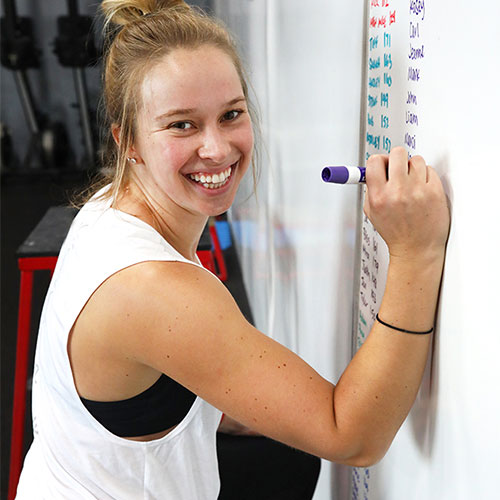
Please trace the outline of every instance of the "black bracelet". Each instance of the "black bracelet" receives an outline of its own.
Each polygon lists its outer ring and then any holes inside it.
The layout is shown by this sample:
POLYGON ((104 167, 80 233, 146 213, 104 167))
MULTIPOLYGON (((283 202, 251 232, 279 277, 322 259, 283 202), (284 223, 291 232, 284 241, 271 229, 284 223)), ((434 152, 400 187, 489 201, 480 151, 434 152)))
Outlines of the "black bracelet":
POLYGON ((413 331, 400 328, 389 324, 381 320, 377 312, 376 316, 376 320, 383 325, 392 329, 405 333, 421 335, 428 334, 432 333, 434 329, 433 326, 430 330, 426 331, 413 331))

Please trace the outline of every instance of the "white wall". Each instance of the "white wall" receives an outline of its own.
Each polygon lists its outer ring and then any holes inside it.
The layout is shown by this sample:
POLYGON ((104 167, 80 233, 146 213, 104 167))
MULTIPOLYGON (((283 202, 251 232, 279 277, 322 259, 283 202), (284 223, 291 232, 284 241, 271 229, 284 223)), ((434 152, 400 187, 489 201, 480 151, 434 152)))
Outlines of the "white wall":
MULTIPOLYGON (((250 176, 230 214, 242 263, 245 282, 257 327, 294 350, 324 376, 333 381, 339 377, 350 357, 354 251, 357 187, 325 185, 320 178, 321 167, 327 164, 356 164, 359 159, 359 138, 362 69, 363 13, 364 1, 345 2, 326 0, 303 1, 299 0, 216 0, 215 7, 216 14, 224 19, 240 40, 261 110, 263 136, 265 145, 257 199, 247 199, 253 188, 250 176)), ((324 461, 315 499, 348 498, 348 468, 334 467, 324 461)))

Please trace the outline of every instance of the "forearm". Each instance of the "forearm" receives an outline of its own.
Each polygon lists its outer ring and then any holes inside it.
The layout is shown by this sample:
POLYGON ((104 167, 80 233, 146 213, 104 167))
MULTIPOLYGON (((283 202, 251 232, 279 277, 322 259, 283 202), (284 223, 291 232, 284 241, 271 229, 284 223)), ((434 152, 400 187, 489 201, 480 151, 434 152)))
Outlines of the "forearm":
MULTIPOLYGON (((384 326, 376 321, 367 339, 348 366, 335 388, 334 399, 335 422, 339 433, 351 433, 358 449, 354 453, 368 462, 380 459, 385 452, 408 413, 414 401, 425 367, 431 335, 418 335, 399 332, 384 326)), ((412 261, 393 257, 389 266, 386 288, 379 315, 385 322, 408 330, 425 331, 433 326, 443 263, 443 255, 438 254, 412 261)))

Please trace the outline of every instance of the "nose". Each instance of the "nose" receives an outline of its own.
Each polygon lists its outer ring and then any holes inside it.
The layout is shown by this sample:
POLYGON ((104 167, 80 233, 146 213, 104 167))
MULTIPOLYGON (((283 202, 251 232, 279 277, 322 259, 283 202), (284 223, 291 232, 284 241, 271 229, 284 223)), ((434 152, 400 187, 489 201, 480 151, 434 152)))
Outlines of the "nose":
POLYGON ((202 135, 202 143, 198 150, 198 154, 201 159, 213 161, 215 163, 223 163, 230 153, 231 151, 231 147, 228 139, 223 132, 217 127, 211 127, 206 129, 202 135))

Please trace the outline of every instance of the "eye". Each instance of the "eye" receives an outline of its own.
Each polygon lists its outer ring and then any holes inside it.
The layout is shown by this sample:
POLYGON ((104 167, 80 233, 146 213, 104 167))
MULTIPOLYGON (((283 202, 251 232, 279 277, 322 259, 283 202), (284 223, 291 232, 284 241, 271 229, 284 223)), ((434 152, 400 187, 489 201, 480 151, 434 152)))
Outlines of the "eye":
POLYGON ((169 129, 186 130, 193 128, 193 126, 190 122, 182 121, 181 122, 177 122, 173 123, 168 126, 169 129))
POLYGON ((222 121, 233 121, 241 115, 244 111, 242 110, 232 110, 225 113, 222 118, 222 121))

